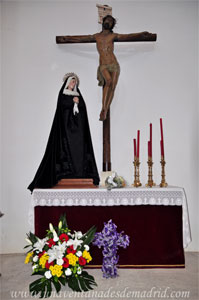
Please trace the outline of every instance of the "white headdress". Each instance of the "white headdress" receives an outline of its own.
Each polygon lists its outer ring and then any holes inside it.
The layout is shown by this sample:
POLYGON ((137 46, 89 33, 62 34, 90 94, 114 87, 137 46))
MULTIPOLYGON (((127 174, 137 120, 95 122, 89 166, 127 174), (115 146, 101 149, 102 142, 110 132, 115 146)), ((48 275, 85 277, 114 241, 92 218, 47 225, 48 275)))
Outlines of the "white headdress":
MULTIPOLYGON (((79 85, 79 81, 80 83, 78 76, 74 73, 68 73, 66 74, 65 74, 63 79, 64 83, 66 81, 65 88, 64 86, 63 94, 68 95, 76 96, 80 96, 78 92, 77 93, 77 88, 79 85), (68 89, 69 84, 72 79, 75 79, 76 81, 76 83, 73 90, 68 89), (65 80, 67 79, 67 81, 65 80)), ((78 104, 74 102, 73 110, 73 114, 75 115, 79 113, 78 104)))
POLYGON ((68 95, 79 96, 79 93, 77 92, 77 88, 79 85, 79 80, 78 76, 74 73, 68 73, 64 75, 63 81, 66 81, 65 88, 64 86, 63 94, 68 95), (75 79, 76 81, 76 83, 73 90, 69 90, 68 88, 69 84, 72 79, 75 79), (67 82, 66 80, 67 78, 67 82))
POLYGON ((79 86, 80 82, 79 77, 73 72, 68 72, 70 73, 66 73, 63 78, 63 82, 64 81, 69 77, 75 77, 77 81, 77 86, 79 86))

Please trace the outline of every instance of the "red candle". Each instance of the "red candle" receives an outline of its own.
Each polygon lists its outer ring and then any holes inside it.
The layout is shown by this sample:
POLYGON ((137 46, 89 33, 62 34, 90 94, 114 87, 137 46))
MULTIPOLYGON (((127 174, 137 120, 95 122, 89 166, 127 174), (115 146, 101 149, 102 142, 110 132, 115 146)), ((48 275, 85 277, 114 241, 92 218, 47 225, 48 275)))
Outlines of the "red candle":
POLYGON ((150 148, 151 158, 152 156, 152 123, 150 123, 150 148))
POLYGON ((136 157, 136 139, 133 139, 134 143, 134 160, 136 157))
POLYGON ((140 139, 140 130, 138 130, 137 133, 137 151, 136 152, 138 160, 139 158, 139 153, 140 139))
POLYGON ((148 157, 151 157, 151 143, 152 142, 148 141, 148 157))
POLYGON ((162 139, 160 142, 161 153, 161 157, 165 158, 164 157, 164 144, 162 139))
POLYGON ((163 127, 162 118, 160 118, 160 124, 161 136, 161 140, 164 141, 163 136, 163 127))

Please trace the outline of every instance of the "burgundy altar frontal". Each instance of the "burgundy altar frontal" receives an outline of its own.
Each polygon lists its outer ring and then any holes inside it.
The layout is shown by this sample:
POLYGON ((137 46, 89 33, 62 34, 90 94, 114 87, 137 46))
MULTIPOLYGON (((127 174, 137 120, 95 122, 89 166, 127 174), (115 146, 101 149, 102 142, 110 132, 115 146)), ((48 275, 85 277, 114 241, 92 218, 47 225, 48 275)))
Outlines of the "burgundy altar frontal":
MULTIPOLYGON (((84 234, 91 226, 96 225, 97 232, 102 230, 104 223, 112 219, 117 226, 118 232, 124 231, 124 234, 130 235, 130 244, 126 249, 120 248, 118 252, 119 256, 119 267, 128 268, 184 268, 185 264, 183 244, 182 221, 182 206, 141 205, 136 206, 35 206, 35 234, 41 238, 44 238, 50 222, 57 227, 60 215, 65 213, 68 225, 71 230, 82 231, 84 234)), ((88 266, 95 268, 101 267, 102 263, 102 249, 99 249, 95 246, 91 246, 91 255, 93 259, 88 266)))

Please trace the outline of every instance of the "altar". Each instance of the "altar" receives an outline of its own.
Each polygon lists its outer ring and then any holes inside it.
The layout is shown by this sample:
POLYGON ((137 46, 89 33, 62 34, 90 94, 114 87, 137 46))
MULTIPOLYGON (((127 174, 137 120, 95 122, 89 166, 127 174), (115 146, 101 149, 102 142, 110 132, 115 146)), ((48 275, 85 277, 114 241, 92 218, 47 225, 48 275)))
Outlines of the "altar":
MULTIPOLYGON (((112 219, 117 226, 117 231, 121 231, 130 236, 130 245, 125 249, 119 249, 119 267, 128 268, 185 268, 184 250, 191 241, 191 236, 186 195, 184 189, 179 187, 175 187, 159 188, 160 187, 147 188, 143 187, 137 188, 127 187, 129 188, 106 190, 105 188, 91 189, 35 189, 32 194, 29 215, 30 230, 41 238, 45 236, 46 229, 48 229, 49 223, 56 225, 61 214, 66 214, 67 222, 70 229, 85 232, 93 225, 96 225, 98 232, 102 230, 104 223, 112 219)), ((91 254, 93 258, 89 265, 94 268, 101 267, 102 261, 102 250, 94 246, 91 246, 91 254)))

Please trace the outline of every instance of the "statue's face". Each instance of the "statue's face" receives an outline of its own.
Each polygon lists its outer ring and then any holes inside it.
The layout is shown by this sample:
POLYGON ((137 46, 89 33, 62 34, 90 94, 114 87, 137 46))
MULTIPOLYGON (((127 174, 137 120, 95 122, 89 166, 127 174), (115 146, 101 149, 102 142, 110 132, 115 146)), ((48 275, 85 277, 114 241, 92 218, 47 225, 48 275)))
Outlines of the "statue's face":
POLYGON ((113 18, 108 16, 109 17, 105 17, 105 20, 103 22, 103 28, 108 30, 112 30, 114 26, 114 22, 113 18))
POLYGON ((76 80, 75 79, 71 79, 71 80, 68 86, 69 89, 73 90, 76 84, 76 80))

